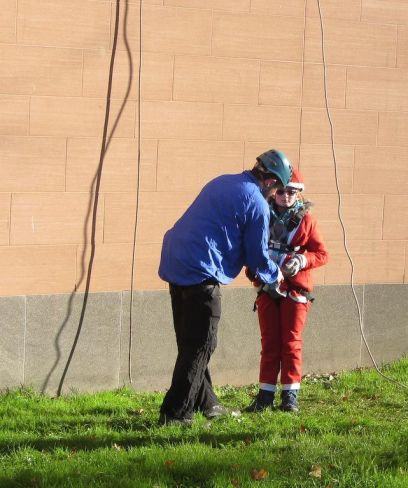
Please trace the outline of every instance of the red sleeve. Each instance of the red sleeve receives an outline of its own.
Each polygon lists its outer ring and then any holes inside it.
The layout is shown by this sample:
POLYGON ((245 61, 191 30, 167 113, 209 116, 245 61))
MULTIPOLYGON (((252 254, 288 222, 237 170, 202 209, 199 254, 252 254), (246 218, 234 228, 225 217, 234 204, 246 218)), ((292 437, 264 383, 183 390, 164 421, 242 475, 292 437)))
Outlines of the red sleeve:
POLYGON ((317 222, 314 217, 309 214, 305 215, 305 223, 308 228, 306 233, 307 237, 306 241, 303 246, 305 250, 305 256, 307 260, 307 266, 303 269, 309 269, 316 268, 322 266, 326 264, 328 260, 328 252, 323 241, 320 233, 318 229, 317 222))

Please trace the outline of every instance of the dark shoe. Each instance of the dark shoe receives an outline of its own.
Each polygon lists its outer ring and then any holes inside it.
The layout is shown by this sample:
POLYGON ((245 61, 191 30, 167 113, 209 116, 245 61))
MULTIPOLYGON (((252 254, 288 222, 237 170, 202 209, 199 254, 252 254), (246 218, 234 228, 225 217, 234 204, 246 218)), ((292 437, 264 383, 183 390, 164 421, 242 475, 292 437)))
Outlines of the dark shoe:
POLYGON ((254 400, 249 406, 244 409, 244 412, 251 413, 263 411, 268 408, 273 408, 273 404, 275 396, 275 392, 272 392, 260 389, 257 395, 254 400))
POLYGON ((162 413, 161 412, 159 419, 159 425, 191 425, 194 419, 190 418, 181 418, 173 417, 169 415, 162 413))
POLYGON ((281 398, 282 402, 280 406, 281 411, 292 412, 298 412, 299 410, 297 398, 298 390, 283 390, 281 393, 281 398))
POLYGON ((230 409, 220 404, 217 404, 204 411, 203 410, 203 415, 208 419, 210 420, 221 417, 232 416, 239 417, 240 415, 240 411, 230 409))

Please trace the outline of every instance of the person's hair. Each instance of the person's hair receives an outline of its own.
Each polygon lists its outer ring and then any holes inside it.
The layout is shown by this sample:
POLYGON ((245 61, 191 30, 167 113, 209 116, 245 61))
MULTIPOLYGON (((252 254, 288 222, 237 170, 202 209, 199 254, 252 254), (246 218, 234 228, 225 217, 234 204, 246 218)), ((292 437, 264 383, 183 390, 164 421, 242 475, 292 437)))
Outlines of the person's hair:
POLYGON ((261 161, 257 160, 252 170, 251 171, 254 176, 258 179, 262 181, 273 178, 276 178, 279 182, 279 180, 278 176, 273 173, 269 172, 268 171, 265 167, 261 161))

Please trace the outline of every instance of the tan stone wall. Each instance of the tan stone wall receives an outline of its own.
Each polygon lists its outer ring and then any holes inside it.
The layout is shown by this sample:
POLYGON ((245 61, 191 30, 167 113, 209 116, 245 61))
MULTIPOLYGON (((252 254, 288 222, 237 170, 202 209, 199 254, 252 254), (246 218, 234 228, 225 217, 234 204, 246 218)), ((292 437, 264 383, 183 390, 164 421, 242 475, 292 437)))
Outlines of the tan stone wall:
MULTIPOLYGON (((348 283, 350 274, 339 223, 328 119, 324 107, 320 24, 316 0, 143 0, 143 23, 141 185, 136 257, 136 289, 165 288, 156 275, 163 233, 180 215, 205 182, 216 175, 250 168, 257 154, 273 146, 283 149, 304 173, 307 189, 332 256, 329 266, 315 272, 317 284, 348 283)), ((89 255, 89 218, 90 188, 99 160, 116 2, 103 0, 3 0, 0 26, 0 295, 49 294, 83 290, 83 268, 89 255)), ((325 28, 329 101, 333 120, 344 219, 357 283, 403 283, 406 275, 408 164, 408 2, 402 0, 321 0, 325 28)), ((92 291, 129 290, 137 174, 137 70, 139 42, 139 1, 129 0, 128 32, 135 68, 130 95, 106 156, 97 218, 96 255, 91 287, 92 291)), ((126 93, 129 71, 121 22, 113 82, 111 126, 126 93)), ((242 276, 234 282, 238 287, 246 284, 242 276)), ((120 0, 122 22, 126 1, 120 0)))

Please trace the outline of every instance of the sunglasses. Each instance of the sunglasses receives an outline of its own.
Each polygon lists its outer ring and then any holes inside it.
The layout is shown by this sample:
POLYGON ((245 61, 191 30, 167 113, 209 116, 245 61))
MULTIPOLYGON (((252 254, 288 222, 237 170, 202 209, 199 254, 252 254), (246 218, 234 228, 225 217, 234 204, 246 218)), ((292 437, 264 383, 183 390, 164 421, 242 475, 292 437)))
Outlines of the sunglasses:
POLYGON ((297 190, 295 189, 277 189, 276 192, 276 194, 281 196, 282 195, 287 194, 288 196, 292 196, 297 195, 297 190))

